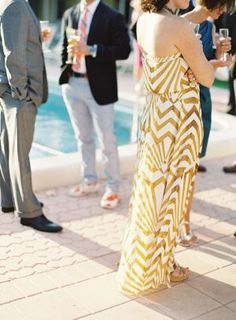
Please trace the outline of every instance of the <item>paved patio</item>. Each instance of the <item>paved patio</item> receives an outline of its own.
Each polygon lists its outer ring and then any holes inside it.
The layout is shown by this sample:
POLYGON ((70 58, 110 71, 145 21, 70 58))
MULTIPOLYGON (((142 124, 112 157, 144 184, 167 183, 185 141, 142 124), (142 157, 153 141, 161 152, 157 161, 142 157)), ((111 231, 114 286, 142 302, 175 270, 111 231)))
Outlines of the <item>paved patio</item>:
POLYGON ((192 271, 190 279, 186 282, 142 298, 130 299, 120 294, 117 289, 116 272, 121 240, 126 222, 128 202, 131 186, 132 176, 123 177, 121 192, 122 204, 115 210, 105 210, 99 207, 99 201, 105 184, 101 181, 101 190, 98 195, 78 200, 67 196, 68 187, 38 193, 39 199, 45 203, 45 213, 51 218, 63 224, 64 232, 60 234, 44 234, 20 225, 17 218, 10 214, 0 214, 0 320, 73 320, 77 319, 94 320, 167 320, 171 319, 182 320, 192 319, 207 320, 236 320, 236 240, 232 235, 236 228, 236 175, 225 175, 222 171, 222 165, 231 163, 233 157, 205 162, 209 171, 198 176, 192 219, 192 225, 200 240, 199 245, 192 249, 177 248, 177 259, 181 264, 189 266, 192 271))
MULTIPOLYGON (((12 214, 0 214, 0 320, 74 320, 78 319, 93 320, 188 320, 192 319, 205 320, 236 320, 236 240, 232 235, 236 230, 236 175, 225 175, 222 171, 222 165, 231 163, 236 157, 236 156, 217 160, 205 161, 208 169, 207 173, 198 175, 192 218, 192 226, 200 240, 199 245, 192 249, 177 248, 177 259, 181 264, 189 266, 192 272, 189 280, 170 289, 161 290, 154 294, 142 298, 130 299, 120 294, 117 289, 116 273, 121 241, 126 222, 129 197, 131 189, 132 176, 123 177, 121 191, 122 203, 116 210, 104 210, 98 206, 104 189, 104 181, 101 181, 101 190, 98 195, 82 199, 70 198, 67 194, 69 187, 37 193, 39 199, 45 203, 45 215, 63 225, 64 231, 60 234, 51 234, 41 233, 20 225, 18 219, 12 214)), ((131 75, 121 74, 119 78, 120 91, 135 98, 131 75)), ((215 107, 224 112, 228 93, 220 91, 217 96, 214 92, 213 98, 219 102, 215 107)), ((49 72, 51 76, 56 72, 49 72)))

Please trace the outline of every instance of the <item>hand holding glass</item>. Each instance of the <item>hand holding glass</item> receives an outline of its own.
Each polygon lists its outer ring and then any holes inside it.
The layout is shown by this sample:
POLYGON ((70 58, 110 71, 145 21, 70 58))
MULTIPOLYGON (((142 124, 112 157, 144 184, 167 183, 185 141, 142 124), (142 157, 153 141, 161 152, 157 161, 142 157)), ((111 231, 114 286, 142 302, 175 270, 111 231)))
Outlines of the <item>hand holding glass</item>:
MULTIPOLYGON (((229 29, 225 28, 220 28, 219 31, 219 39, 222 40, 223 40, 229 37, 229 29)), ((227 60, 228 54, 226 51, 223 55, 222 60, 225 61, 227 60)))
MULTIPOLYGON (((68 45, 71 46, 75 46, 80 39, 80 37, 78 33, 78 30, 70 28, 68 28, 67 31, 68 45)), ((68 57, 66 63, 67 64, 72 64, 76 63, 76 55, 72 53, 68 53, 68 57)))
POLYGON ((49 21, 44 20, 46 21, 40 21, 41 32, 41 36, 43 44, 43 48, 46 49, 48 49, 46 42, 49 40, 52 32, 51 33, 51 28, 49 22, 49 21))

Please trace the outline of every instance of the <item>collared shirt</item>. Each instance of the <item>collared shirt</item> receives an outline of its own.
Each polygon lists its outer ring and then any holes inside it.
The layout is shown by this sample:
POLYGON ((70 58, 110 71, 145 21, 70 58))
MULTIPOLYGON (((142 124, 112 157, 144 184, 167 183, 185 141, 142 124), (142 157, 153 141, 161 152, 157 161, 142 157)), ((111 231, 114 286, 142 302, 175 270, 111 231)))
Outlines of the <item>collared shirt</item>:
POLYGON ((85 1, 82 0, 80 4, 80 7, 81 13, 86 5, 87 7, 89 11, 88 17, 87 20, 87 30, 89 34, 89 32, 93 16, 95 12, 100 1, 101 0, 95 0, 91 3, 88 5, 87 6, 85 2, 85 1))
MULTIPOLYGON (((89 32, 93 16, 100 2, 100 0, 94 0, 91 4, 87 5, 88 10, 89 10, 86 26, 87 32, 88 35, 89 33, 89 32)), ((80 59, 80 73, 86 73, 86 68, 85 59, 84 57, 80 59)), ((82 0, 80 3, 80 7, 81 13, 86 5, 85 1, 82 0)))

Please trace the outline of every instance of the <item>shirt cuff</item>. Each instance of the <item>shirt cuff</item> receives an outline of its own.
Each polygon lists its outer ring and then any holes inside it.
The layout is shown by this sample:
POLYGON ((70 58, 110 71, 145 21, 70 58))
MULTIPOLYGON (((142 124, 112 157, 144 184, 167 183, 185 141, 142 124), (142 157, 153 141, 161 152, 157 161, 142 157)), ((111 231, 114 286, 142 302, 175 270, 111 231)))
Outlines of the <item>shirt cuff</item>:
POLYGON ((90 47, 90 54, 94 59, 97 55, 97 44, 94 44, 94 45, 90 47))

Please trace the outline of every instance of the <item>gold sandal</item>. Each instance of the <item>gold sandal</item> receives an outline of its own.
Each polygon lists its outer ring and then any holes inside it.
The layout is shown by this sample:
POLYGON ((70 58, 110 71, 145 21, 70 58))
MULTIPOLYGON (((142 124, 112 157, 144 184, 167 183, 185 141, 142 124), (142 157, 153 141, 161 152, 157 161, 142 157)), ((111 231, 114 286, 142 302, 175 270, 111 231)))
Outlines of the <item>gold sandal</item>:
MULTIPOLYGON (((194 235, 191 229, 190 230, 190 231, 185 234, 182 234, 180 240, 179 244, 184 247, 194 247, 198 242, 198 237, 194 235)), ((184 224, 188 224, 189 226, 189 222, 185 221, 187 222, 182 223, 184 224)))
POLYGON ((190 272, 188 267, 183 267, 179 265, 176 263, 174 263, 174 270, 170 275, 170 281, 173 282, 182 282, 188 279, 189 277, 190 272))

